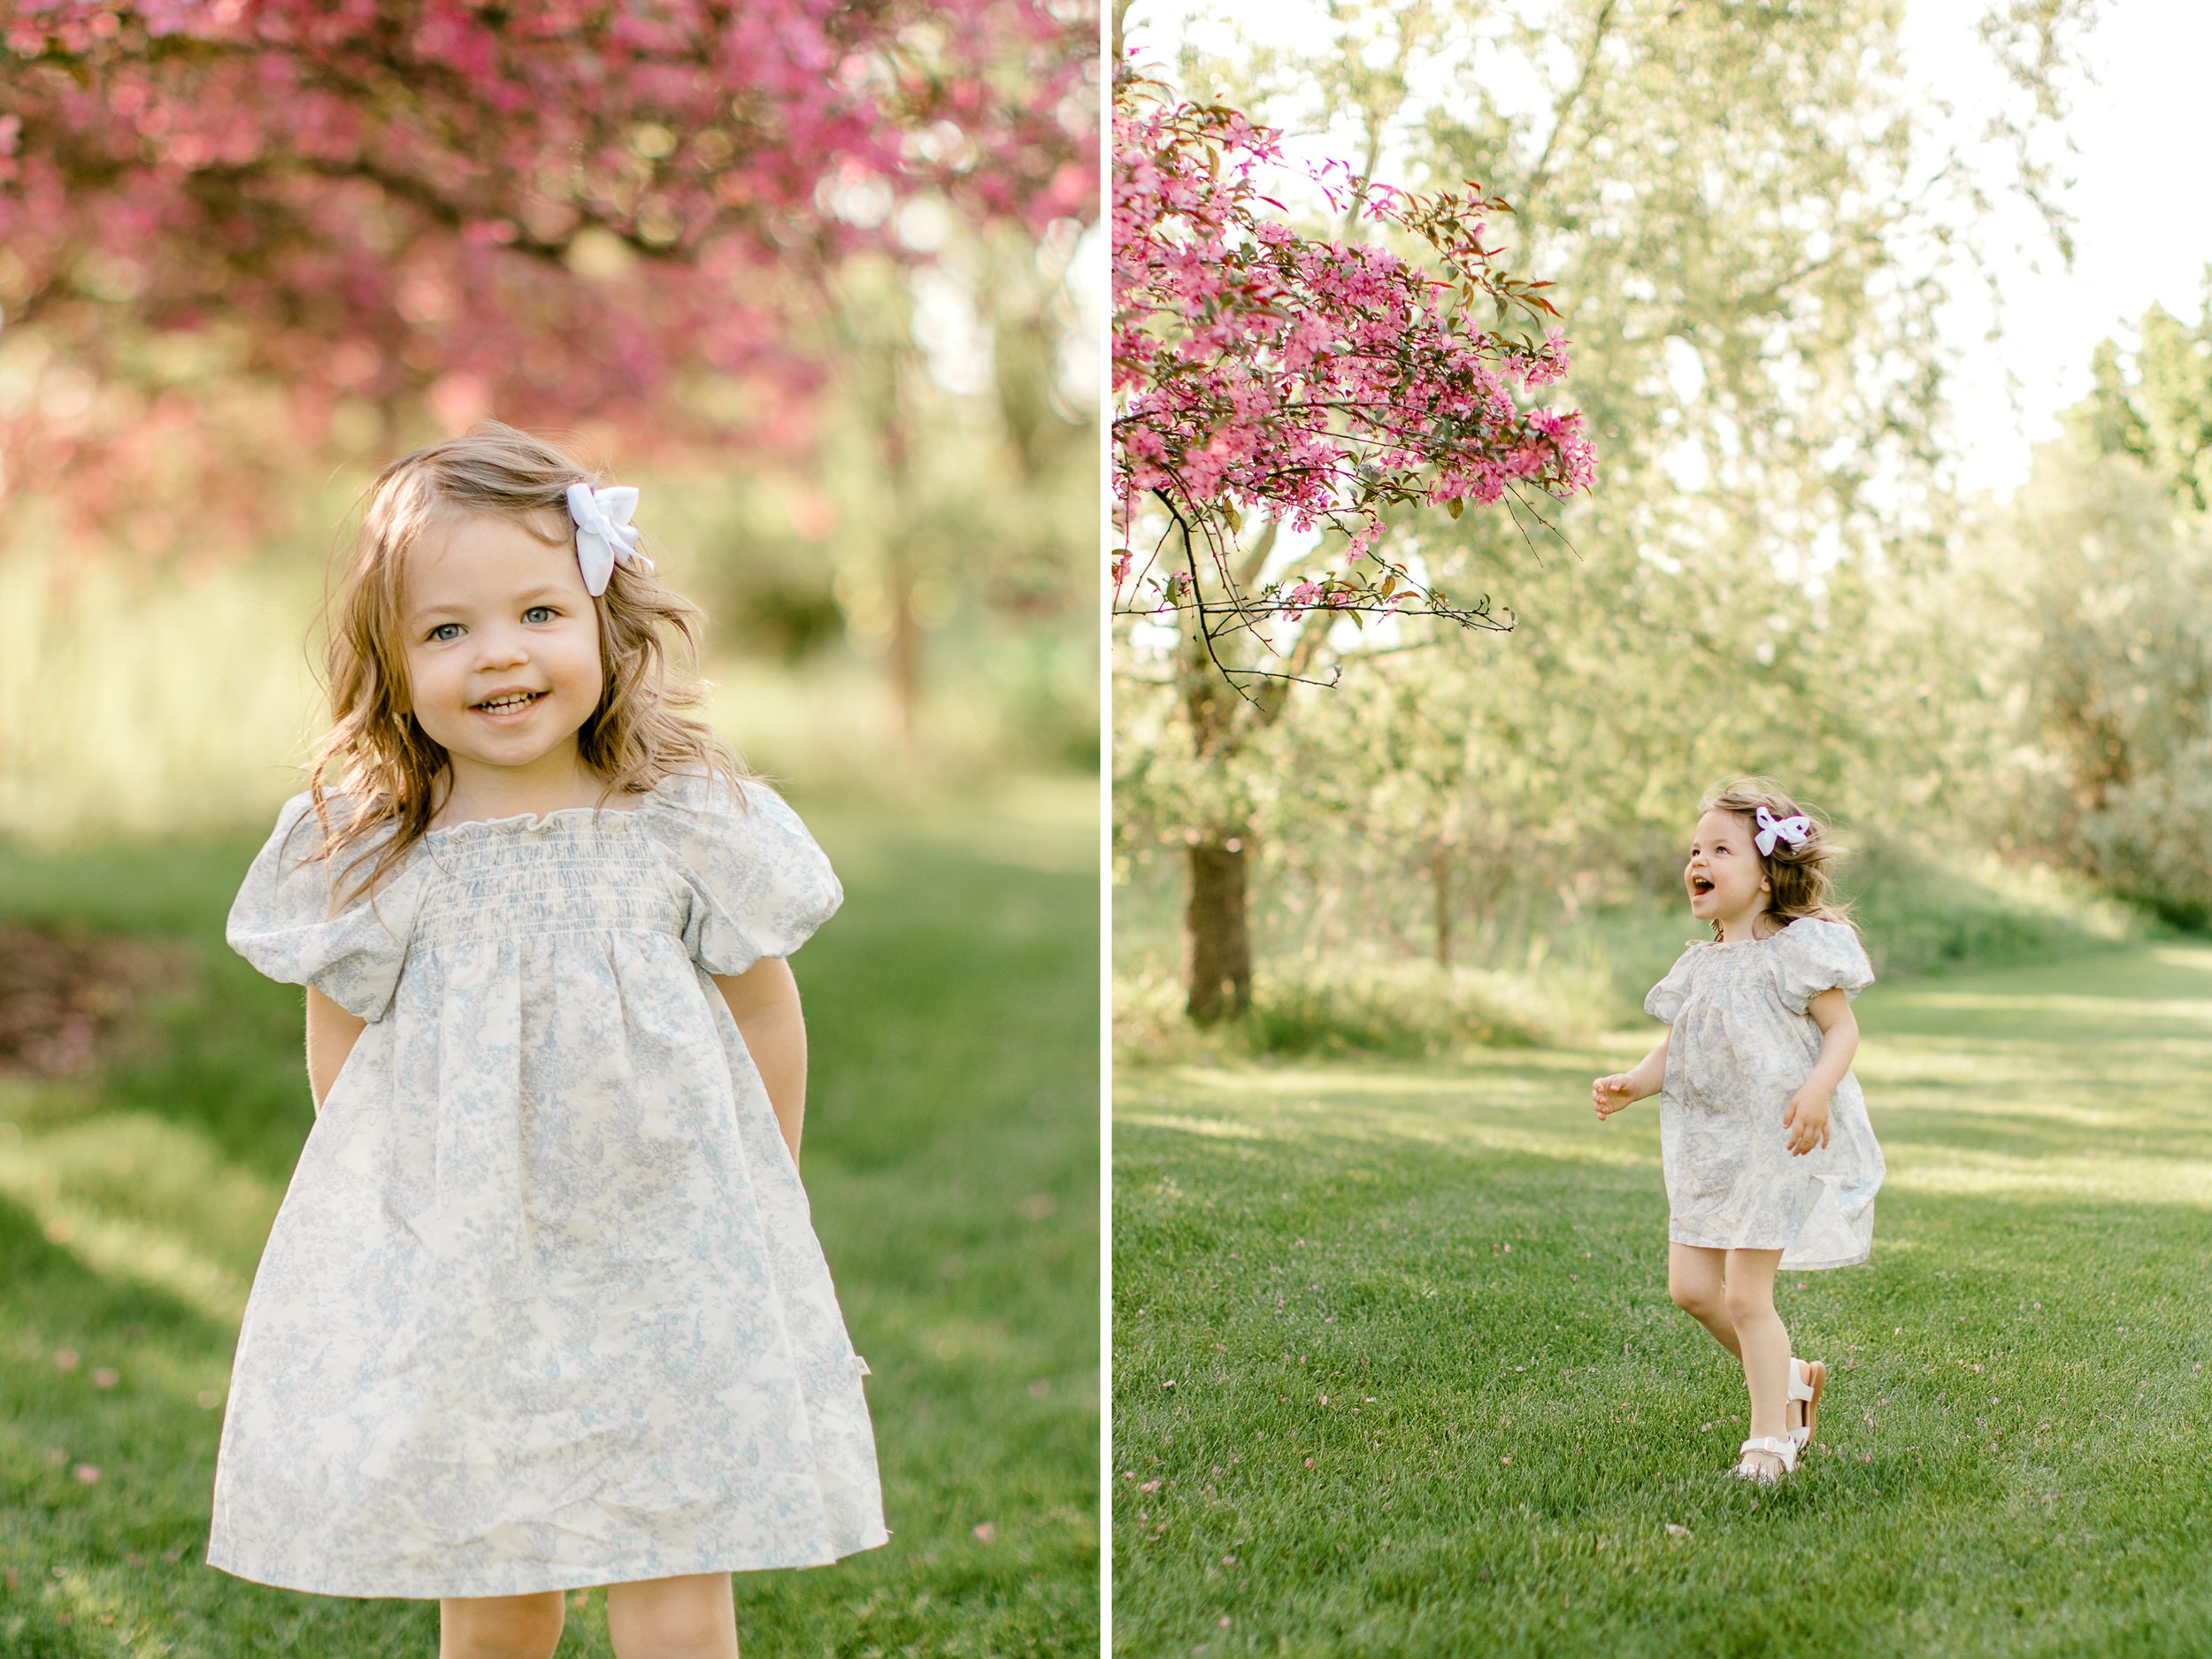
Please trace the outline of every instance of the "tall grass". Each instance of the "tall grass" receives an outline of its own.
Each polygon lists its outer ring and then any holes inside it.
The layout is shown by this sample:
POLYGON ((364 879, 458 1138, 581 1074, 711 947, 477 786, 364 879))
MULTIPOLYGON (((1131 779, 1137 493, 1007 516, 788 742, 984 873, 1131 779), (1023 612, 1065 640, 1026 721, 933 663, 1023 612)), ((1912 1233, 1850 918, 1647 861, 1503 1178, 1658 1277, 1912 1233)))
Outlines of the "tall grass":
POLYGON ((170 830, 210 830, 238 822, 242 803, 283 795, 282 761, 305 759, 315 689, 303 647, 303 629, 319 596, 319 580, 281 559, 264 559, 155 578, 119 562, 60 561, 22 551, 0 559, 0 833, 55 846, 98 829, 142 835, 170 830))
MULTIPOLYGON (((252 806, 288 794, 320 728, 320 616, 330 558, 350 494, 334 484, 300 510, 305 528, 292 539, 230 557, 215 552, 158 568, 119 550, 101 558, 57 557, 15 537, 0 558, 0 835, 58 847, 90 833, 221 833, 252 806)), ((875 637, 828 644, 795 664, 740 650, 732 621, 710 616, 703 671, 711 686, 706 712, 754 767, 821 791, 862 778, 873 795, 897 789, 925 797, 949 776, 984 781, 1014 765, 1090 764, 1072 733, 1086 726, 1094 675, 1089 640, 1079 629, 968 615, 926 638, 924 695, 910 724, 875 637)), ((694 488, 658 488, 656 557, 664 579, 687 594, 732 580, 709 564, 714 532, 694 488)))
MULTIPOLYGON (((1628 890, 1571 912, 1538 886, 1522 890, 1462 941, 1452 963, 1439 964, 1416 946, 1428 943, 1417 921, 1393 928, 1387 896, 1365 923, 1317 928, 1312 915, 1267 894, 1264 872, 1252 920, 1256 960, 1253 1011, 1246 1020, 1203 1033, 1188 1026, 1178 974, 1179 865, 1164 859, 1134 864, 1115 891, 1114 1010, 1117 1051, 1133 1060, 1185 1058, 1211 1051, 1253 1056, 1328 1055, 1356 1051, 1411 1057, 1452 1055, 1477 1047, 1579 1042, 1640 1020, 1642 998, 1690 939, 1705 933, 1676 893, 1628 890)), ((1907 979, 1962 968, 2030 964, 2116 949, 2158 931, 2144 914, 2063 872, 1954 849, 1938 856, 1893 841, 1878 842, 1852 864, 1846 893, 1878 977, 1907 979)), ((1419 893, 1395 895, 1399 915, 1425 918, 1419 893)))

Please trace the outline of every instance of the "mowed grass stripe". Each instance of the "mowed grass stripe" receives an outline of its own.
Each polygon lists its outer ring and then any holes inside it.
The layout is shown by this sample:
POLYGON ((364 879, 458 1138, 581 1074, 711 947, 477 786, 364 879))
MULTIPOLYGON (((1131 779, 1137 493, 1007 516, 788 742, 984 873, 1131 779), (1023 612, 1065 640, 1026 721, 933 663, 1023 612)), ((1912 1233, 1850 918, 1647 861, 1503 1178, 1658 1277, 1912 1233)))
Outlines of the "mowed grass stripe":
POLYGON ((1665 1296, 1665 1199, 1649 1102, 1600 1125, 1586 1105, 1588 1079, 1640 1053, 1644 1031, 1585 1049, 1488 1051, 1461 1065, 1399 1063, 1118 1067, 1115 1217, 1116 1650, 1131 1654, 2199 1655, 2212 1627, 2206 1478, 2212 1423, 2212 948, 2170 943, 2069 963, 1875 988, 1861 999, 1862 1077, 1890 1165, 1869 1266, 1782 1278, 1777 1298, 1798 1350, 1832 1363, 1818 1449, 1788 1487, 1760 1494, 1726 1478, 1747 1417, 1739 1371, 1665 1296))

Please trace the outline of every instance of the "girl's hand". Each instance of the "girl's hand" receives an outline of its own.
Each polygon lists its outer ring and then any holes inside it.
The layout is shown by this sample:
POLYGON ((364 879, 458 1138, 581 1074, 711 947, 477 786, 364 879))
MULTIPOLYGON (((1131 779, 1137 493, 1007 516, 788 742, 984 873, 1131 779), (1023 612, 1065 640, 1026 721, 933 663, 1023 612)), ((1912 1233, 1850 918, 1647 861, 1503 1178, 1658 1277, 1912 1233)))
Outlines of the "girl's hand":
POLYGON ((1624 1073, 1601 1077, 1594 1080, 1592 1094, 1596 1113, 1601 1120, 1643 1096, 1632 1074, 1624 1073))
POLYGON ((1830 1092, 1809 1084, 1790 1099, 1783 1122, 1788 1133, 1788 1148, 1793 1157, 1827 1147, 1829 1140, 1830 1092))

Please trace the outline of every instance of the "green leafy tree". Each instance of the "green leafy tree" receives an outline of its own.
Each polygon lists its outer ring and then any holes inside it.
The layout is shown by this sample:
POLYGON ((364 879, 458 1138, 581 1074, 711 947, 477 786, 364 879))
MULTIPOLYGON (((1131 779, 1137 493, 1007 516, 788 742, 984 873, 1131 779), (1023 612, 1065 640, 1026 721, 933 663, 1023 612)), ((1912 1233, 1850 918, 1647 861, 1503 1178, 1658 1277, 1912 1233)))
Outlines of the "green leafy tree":
POLYGON ((2131 352, 2109 338, 2099 345, 2092 358, 2093 391, 2069 416, 2069 426, 2094 454, 2131 456, 2160 480, 2184 507, 2199 515, 2212 508, 2212 268, 2208 268, 2202 308, 2195 323, 2187 322, 2154 305, 2139 325, 2139 343, 2131 352))
POLYGON ((2126 453, 2099 454, 2082 435, 2099 411, 2093 406, 2074 411, 2076 432, 2039 450, 2030 480, 2016 498, 1978 524, 1951 610, 1950 648, 1985 664, 1983 695, 1993 718, 1988 753, 1999 763, 1982 774, 1993 810, 1984 815, 2015 849, 2080 872, 2186 926, 2212 921, 2212 532, 2202 515, 2175 512, 2173 477, 2126 453))
MULTIPOLYGON (((1400 556, 1470 569, 1473 588, 1511 594, 1512 632, 1439 643, 1404 631, 1368 645, 1378 671, 1361 693, 1294 687, 1273 740, 1243 765, 1197 772, 1171 710, 1131 654, 1128 694, 1117 696, 1120 833, 1135 848, 1187 837, 1206 799, 1240 798, 1271 847, 1310 837, 1316 850, 1294 859, 1380 905, 1402 902, 1402 878, 1427 871, 1430 944, 1448 946, 1454 910, 1514 882, 1572 890, 1665 866, 1695 791, 1724 771, 1769 769, 1831 809, 1896 813, 1942 805, 1952 751, 1932 700, 1926 634, 1909 611, 1955 514, 1947 488, 1938 304, 1973 268, 1964 256, 1985 204, 1924 147, 1924 113, 1900 64, 1895 8, 1877 3, 1768 8, 1563 0, 1542 8, 1333 6, 1341 49, 1318 59, 1276 52, 1227 65, 1186 60, 1184 79, 1341 144, 1406 152, 1409 178, 1480 179, 1516 205, 1514 263, 1549 277, 1572 343, 1571 393, 1601 458, 1601 487, 1557 513, 1559 535, 1501 518, 1395 515, 1388 534, 1400 556), (1432 733, 1397 759, 1411 709, 1432 733)), ((2061 6, 2004 38, 2028 77, 2054 74, 2023 42, 2053 39, 2083 8, 2061 6)))

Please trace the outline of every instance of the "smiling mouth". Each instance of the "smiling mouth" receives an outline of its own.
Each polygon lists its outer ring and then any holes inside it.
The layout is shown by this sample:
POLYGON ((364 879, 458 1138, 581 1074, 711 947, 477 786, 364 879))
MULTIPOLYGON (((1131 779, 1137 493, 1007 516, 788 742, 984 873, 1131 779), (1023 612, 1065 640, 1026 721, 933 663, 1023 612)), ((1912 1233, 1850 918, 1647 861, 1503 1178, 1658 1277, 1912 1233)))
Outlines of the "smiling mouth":
POLYGON ((509 694, 472 705, 476 711, 495 714, 516 711, 531 705, 549 694, 542 692, 509 694))
POLYGON ((1693 894, 1699 896, 1702 896, 1713 891, 1714 884, 1709 879, 1702 878, 1693 878, 1690 884, 1693 894))

